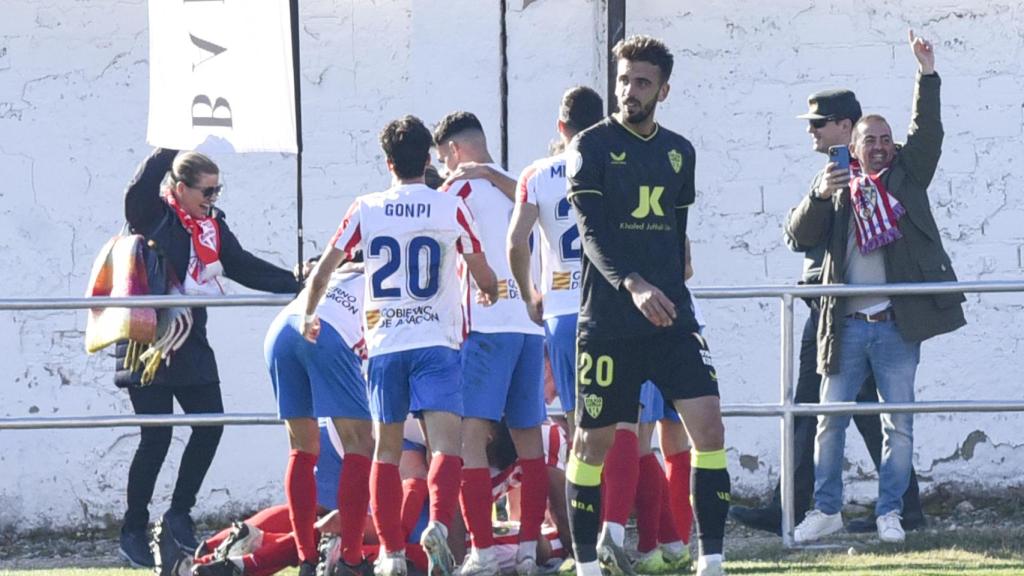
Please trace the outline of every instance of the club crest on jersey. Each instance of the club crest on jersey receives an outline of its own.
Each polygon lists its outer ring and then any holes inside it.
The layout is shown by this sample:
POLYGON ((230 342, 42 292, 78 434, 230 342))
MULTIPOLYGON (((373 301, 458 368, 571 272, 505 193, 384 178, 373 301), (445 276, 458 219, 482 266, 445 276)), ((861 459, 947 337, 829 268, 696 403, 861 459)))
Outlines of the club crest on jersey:
POLYGON ((609 152, 612 165, 626 165, 626 152, 624 151, 618 154, 613 152, 609 152))
POLYGON ((603 398, 595 395, 584 395, 584 405, 586 410, 590 417, 595 419, 599 417, 603 410, 603 398))
POLYGON ((679 173, 682 167, 682 155, 677 150, 673 149, 668 152, 668 157, 671 165, 675 173, 679 173))

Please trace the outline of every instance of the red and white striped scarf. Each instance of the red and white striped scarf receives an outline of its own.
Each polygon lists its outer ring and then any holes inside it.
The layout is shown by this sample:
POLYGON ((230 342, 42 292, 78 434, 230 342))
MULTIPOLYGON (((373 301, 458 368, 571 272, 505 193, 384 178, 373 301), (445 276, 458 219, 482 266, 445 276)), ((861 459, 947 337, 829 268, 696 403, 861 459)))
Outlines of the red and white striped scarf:
POLYGON ((219 254, 221 247, 221 242, 219 226, 215 217, 194 218, 185 211, 173 194, 166 194, 165 199, 177 215, 182 225, 191 235, 193 252, 195 256, 195 260, 190 259, 185 282, 185 289, 188 294, 200 293, 219 294, 224 292, 216 279, 223 271, 223 267, 219 260, 219 254))
POLYGON ((851 209, 854 216, 856 241, 861 254, 865 255, 902 237, 897 223, 905 215, 906 211, 900 202, 887 191, 882 178, 888 168, 873 175, 862 172, 858 162, 851 160, 850 171, 851 209))

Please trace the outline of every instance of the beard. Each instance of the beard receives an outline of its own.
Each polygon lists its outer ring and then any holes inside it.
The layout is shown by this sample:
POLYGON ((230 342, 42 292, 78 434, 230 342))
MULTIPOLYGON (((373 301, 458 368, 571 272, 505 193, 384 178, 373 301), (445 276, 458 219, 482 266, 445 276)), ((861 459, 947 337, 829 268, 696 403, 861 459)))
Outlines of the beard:
POLYGON ((634 111, 630 112, 624 103, 620 103, 620 109, 623 110, 626 121, 632 124, 639 124, 648 120, 653 114, 657 104, 657 100, 654 100, 645 106, 635 100, 626 102, 634 102, 639 106, 634 111))

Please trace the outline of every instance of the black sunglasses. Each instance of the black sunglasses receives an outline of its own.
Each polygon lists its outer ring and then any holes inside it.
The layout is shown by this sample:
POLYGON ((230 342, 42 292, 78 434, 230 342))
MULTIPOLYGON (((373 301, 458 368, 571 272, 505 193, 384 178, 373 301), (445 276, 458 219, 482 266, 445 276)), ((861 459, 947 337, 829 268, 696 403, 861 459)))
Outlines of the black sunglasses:
POLYGON ((224 185, 220 184, 219 185, 202 188, 200 189, 205 199, 208 199, 215 196, 219 196, 222 191, 224 185))
POLYGON ((816 129, 820 129, 827 125, 828 122, 835 121, 837 118, 831 117, 827 117, 819 119, 810 119, 809 122, 812 127, 816 129))
POLYGON ((187 187, 200 190, 206 200, 221 193, 223 189, 224 185, 220 184, 213 186, 202 188, 197 187, 190 184, 184 180, 172 179, 176 182, 184 183, 187 187))

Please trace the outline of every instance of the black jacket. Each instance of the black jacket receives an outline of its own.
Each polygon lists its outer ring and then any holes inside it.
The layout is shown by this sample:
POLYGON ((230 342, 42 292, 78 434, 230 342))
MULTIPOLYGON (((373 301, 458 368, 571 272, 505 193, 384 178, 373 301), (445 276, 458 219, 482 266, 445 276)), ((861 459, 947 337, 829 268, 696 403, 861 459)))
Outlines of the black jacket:
MULTIPOLYGON (((160 185, 171 166, 177 150, 156 149, 141 164, 126 191, 124 201, 125 217, 131 232, 141 234, 154 243, 170 262, 178 278, 184 280, 191 252, 191 235, 181 224, 175 212, 160 196, 160 185)), ((220 259, 227 277, 249 288, 276 293, 297 293, 302 287, 291 273, 253 255, 245 250, 231 231, 222 211, 215 209, 221 237, 220 259)), ((189 386, 218 384, 220 380, 213 351, 208 342, 206 330, 207 312, 205 308, 192 308, 194 325, 187 340, 173 356, 169 367, 162 365, 156 374, 153 385, 189 386)), ((127 345, 120 342, 114 351, 117 361, 115 383, 122 388, 138 382, 139 373, 132 374, 122 367, 127 345)))

